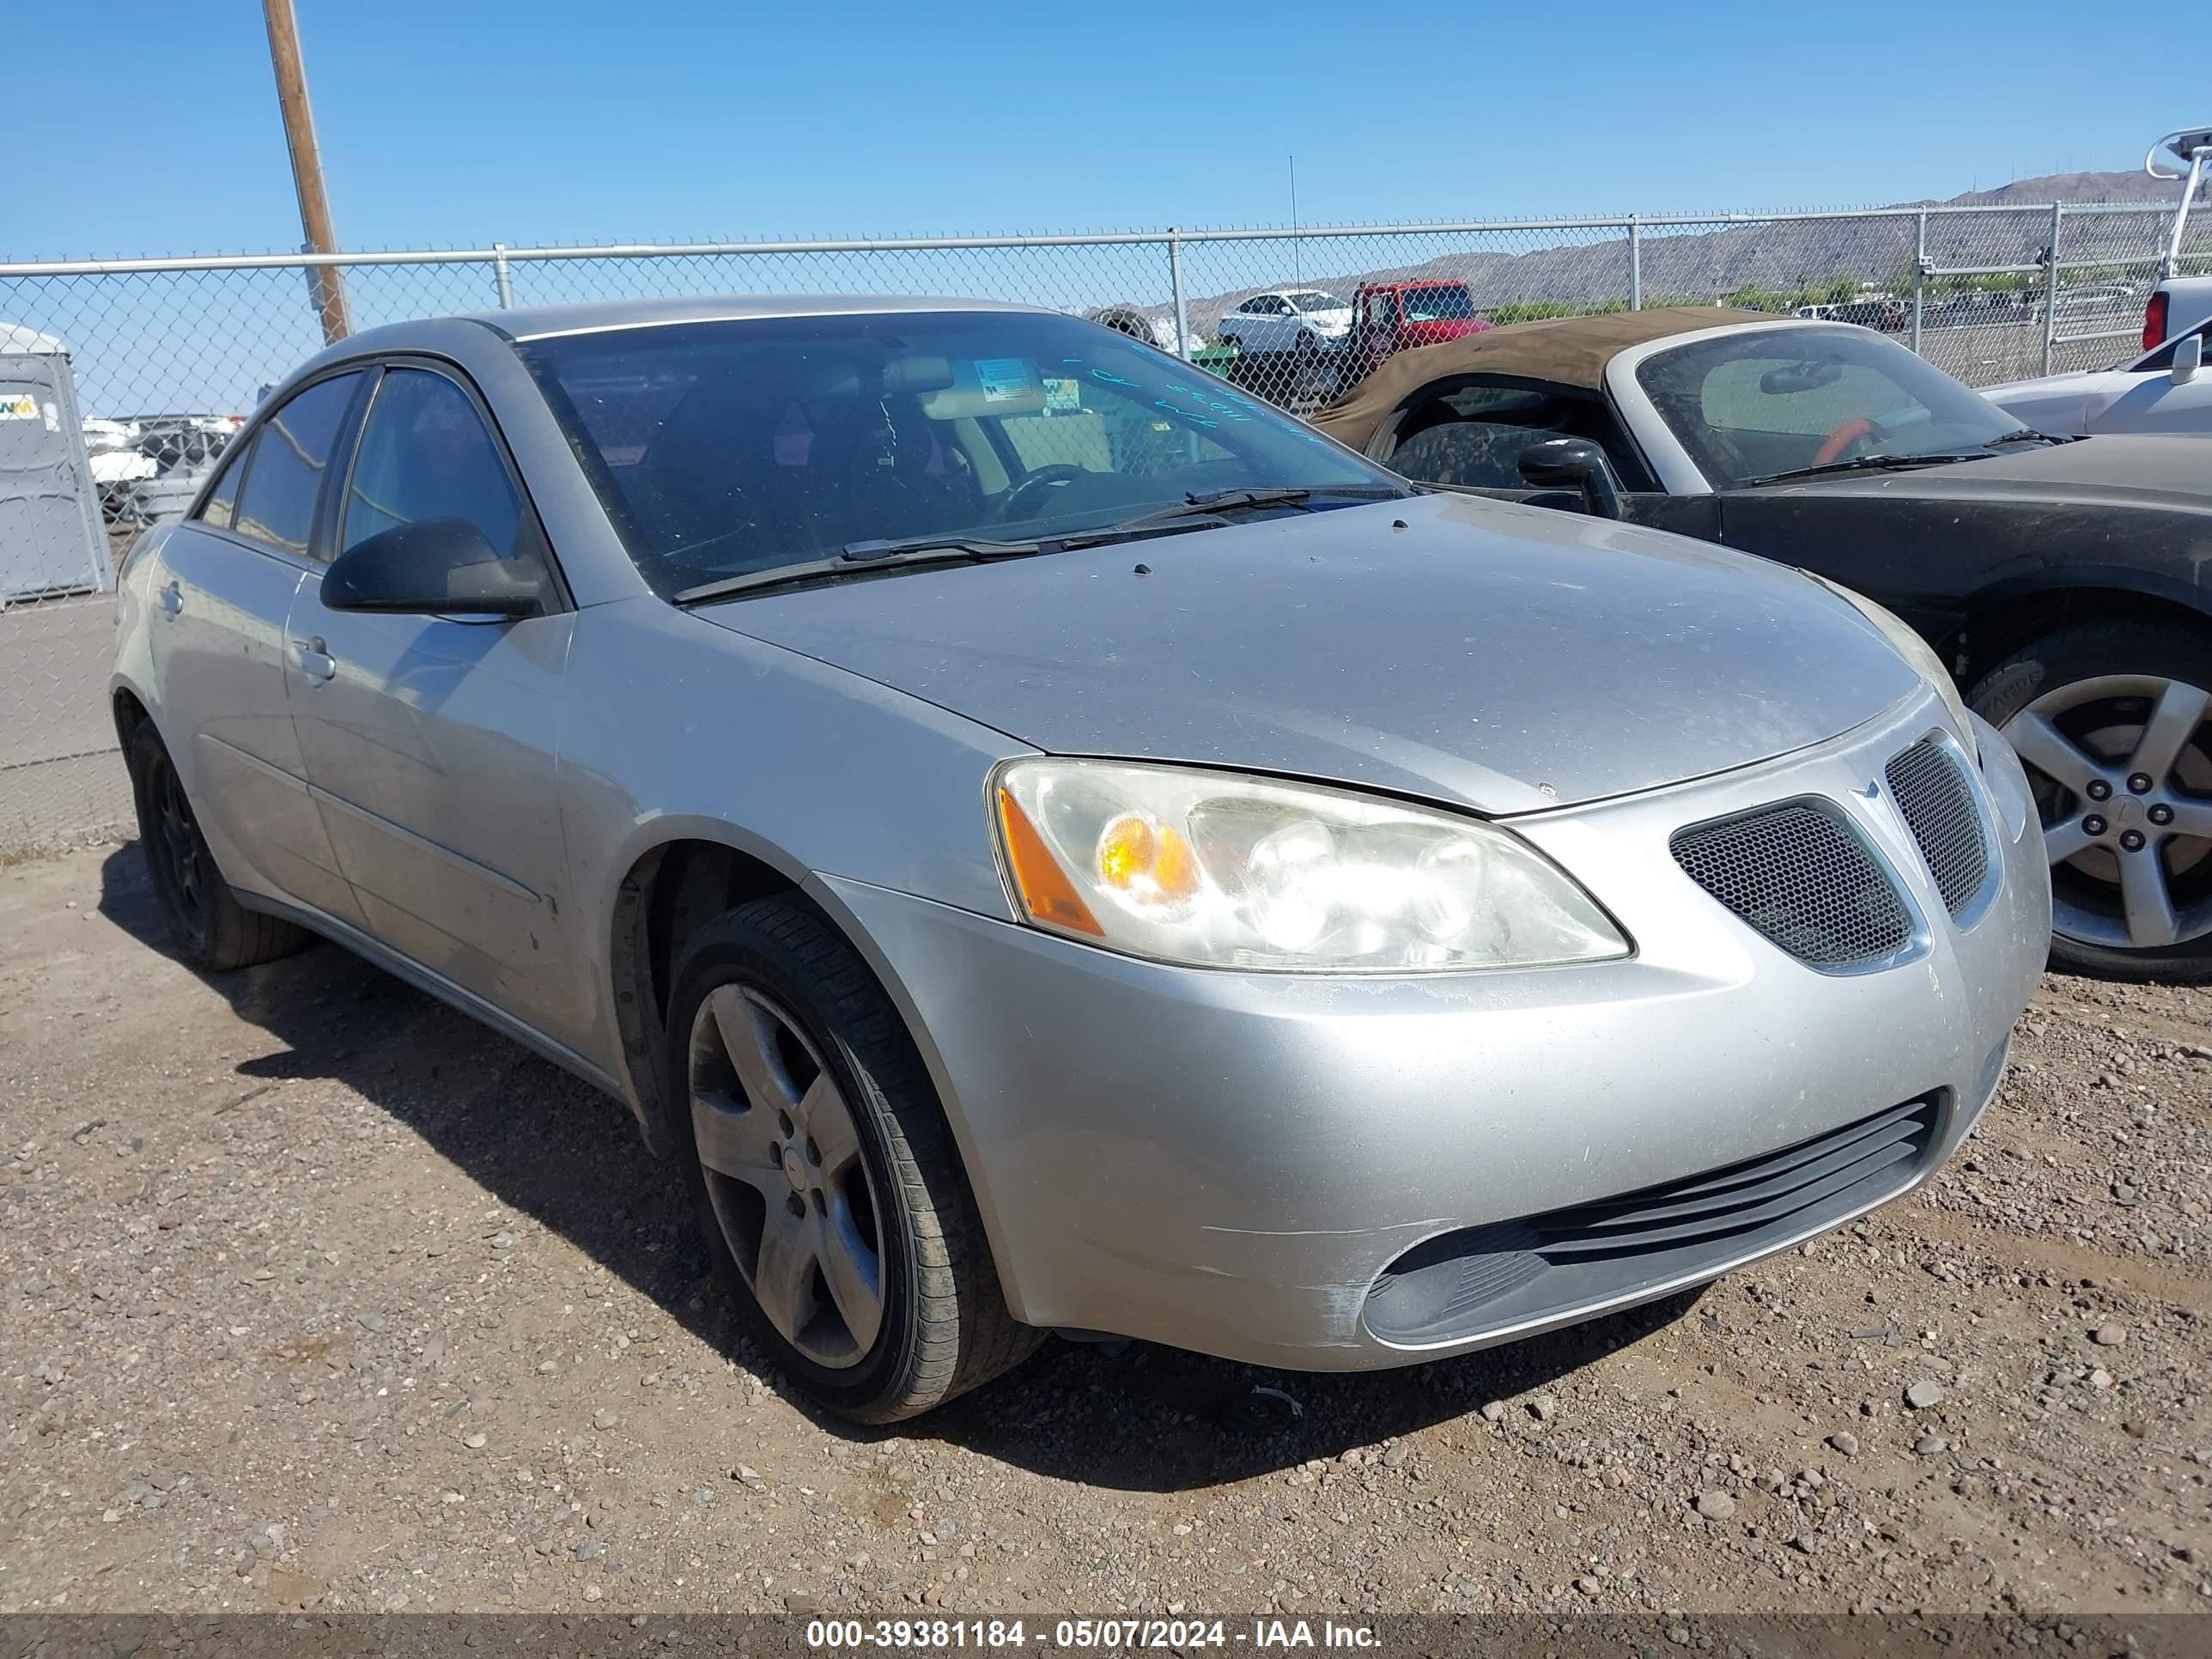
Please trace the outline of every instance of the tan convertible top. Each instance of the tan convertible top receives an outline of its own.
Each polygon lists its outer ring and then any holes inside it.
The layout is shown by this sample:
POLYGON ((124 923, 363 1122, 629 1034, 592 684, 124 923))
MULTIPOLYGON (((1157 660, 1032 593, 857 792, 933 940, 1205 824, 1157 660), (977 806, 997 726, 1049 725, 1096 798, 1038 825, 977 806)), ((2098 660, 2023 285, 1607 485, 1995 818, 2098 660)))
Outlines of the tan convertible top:
POLYGON ((1647 342, 1735 323, 1775 320, 1769 313, 1715 307, 1669 307, 1515 324, 1395 354, 1343 398, 1312 416, 1312 423, 1353 449, 1363 449, 1380 423, 1415 389, 1430 381, 1461 374, 1492 374, 1525 377, 1592 391, 1601 388, 1605 368, 1620 351, 1647 342))

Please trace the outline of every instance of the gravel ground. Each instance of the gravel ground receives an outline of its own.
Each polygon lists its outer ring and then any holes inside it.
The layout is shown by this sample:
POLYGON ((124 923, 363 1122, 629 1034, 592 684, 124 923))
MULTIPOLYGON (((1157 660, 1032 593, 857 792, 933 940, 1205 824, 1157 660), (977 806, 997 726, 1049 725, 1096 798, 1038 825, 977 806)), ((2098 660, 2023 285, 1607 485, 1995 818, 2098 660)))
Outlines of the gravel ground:
POLYGON ((219 981, 200 980, 151 946, 158 923, 132 848, 0 869, 0 1611, 663 1610, 1164 1613, 1928 1609, 2055 1613, 2212 1610, 2212 994, 2051 978, 2021 1026, 2014 1075, 1980 1134, 1931 1188, 1813 1246, 1671 1302, 1498 1352, 1365 1378, 1279 1376, 1164 1350, 1051 1345, 1012 1377, 897 1432, 858 1431, 810 1416, 737 1342, 704 1279, 680 1198, 617 1104, 333 947, 219 981))

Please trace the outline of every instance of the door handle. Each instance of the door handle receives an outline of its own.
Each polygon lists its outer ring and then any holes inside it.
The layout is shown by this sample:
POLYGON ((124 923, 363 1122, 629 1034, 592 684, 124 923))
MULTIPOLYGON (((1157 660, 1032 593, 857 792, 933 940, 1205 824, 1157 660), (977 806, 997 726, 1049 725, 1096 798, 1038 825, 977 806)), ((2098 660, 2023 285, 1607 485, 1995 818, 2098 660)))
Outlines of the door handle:
POLYGON ((306 678, 318 684, 327 683, 336 675, 337 665, 334 658, 328 653, 325 641, 319 635, 307 641, 292 641, 301 672, 306 678))
POLYGON ((173 580, 156 591, 156 604, 165 615, 172 618, 180 615, 184 607, 178 581, 173 580))

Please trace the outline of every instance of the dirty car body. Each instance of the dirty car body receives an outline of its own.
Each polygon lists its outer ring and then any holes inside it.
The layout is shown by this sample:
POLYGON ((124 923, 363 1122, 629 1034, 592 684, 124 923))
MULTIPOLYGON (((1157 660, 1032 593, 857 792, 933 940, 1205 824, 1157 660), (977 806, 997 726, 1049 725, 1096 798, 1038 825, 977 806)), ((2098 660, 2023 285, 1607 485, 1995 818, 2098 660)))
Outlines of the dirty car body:
POLYGON ((274 392, 184 521, 149 533, 124 574, 114 690, 158 894, 189 957, 220 967, 275 954, 270 918, 336 939, 619 1097, 694 1183, 713 1255, 788 1369, 836 1408, 879 1419, 919 1411, 1016 1360, 1042 1328, 1109 1332, 1291 1368, 1377 1368, 1485 1346, 1662 1295, 1832 1226, 1925 1180, 1973 1126, 2041 964, 2049 897, 2026 781, 2014 758, 1852 599, 1766 562, 1632 527, 1406 488, 1349 452, 1141 343, 1074 319, 963 301, 644 302, 401 325, 345 341, 274 392))
POLYGON ((1707 307, 1676 307, 1522 324, 1396 357, 1315 420, 1320 428, 1413 479, 1580 512, 1588 496, 1523 476, 1522 459, 1538 445, 1568 438, 1594 447, 1626 520, 1700 538, 1814 572, 1873 598, 1909 622, 1950 666, 1970 703, 2002 729, 2028 761, 2055 873, 2056 954, 2070 966, 2121 977, 2212 978, 2212 468, 2197 438, 2106 434, 2066 441, 2030 428, 1894 342, 1861 327, 1707 307))

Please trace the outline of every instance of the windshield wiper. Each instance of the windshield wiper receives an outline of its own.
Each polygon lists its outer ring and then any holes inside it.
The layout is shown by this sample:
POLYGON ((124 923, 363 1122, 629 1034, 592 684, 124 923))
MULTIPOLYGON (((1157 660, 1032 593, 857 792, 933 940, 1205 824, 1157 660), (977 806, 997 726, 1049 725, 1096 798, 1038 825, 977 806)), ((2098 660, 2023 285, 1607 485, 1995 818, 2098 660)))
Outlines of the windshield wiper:
POLYGON ((1154 526, 1211 520, 1225 522, 1225 514, 1282 505, 1310 510, 1312 498, 1331 496, 1359 500, 1400 499, 1413 492, 1389 485, 1347 485, 1344 486, 1276 486, 1229 489, 1208 492, 1187 494, 1182 503, 1146 513, 1103 526, 1101 534, 1115 535, 1154 526))
POLYGON ((1991 445, 2032 441, 2051 445, 2067 443, 2074 441, 2072 437, 2051 434, 2023 426, 2010 430, 1990 441, 1991 445))
POLYGON ((890 540, 865 540, 850 544, 838 555, 739 574, 681 590, 672 596, 674 604, 688 605, 751 592, 899 569, 987 562, 1038 556, 1048 544, 1036 541, 1001 541, 963 536, 925 535, 890 540))
POLYGON ((1860 457, 1786 471, 1749 480, 1744 487, 1816 477, 1860 471, 1899 470, 1990 459, 1987 451, 1971 451, 1860 457))

